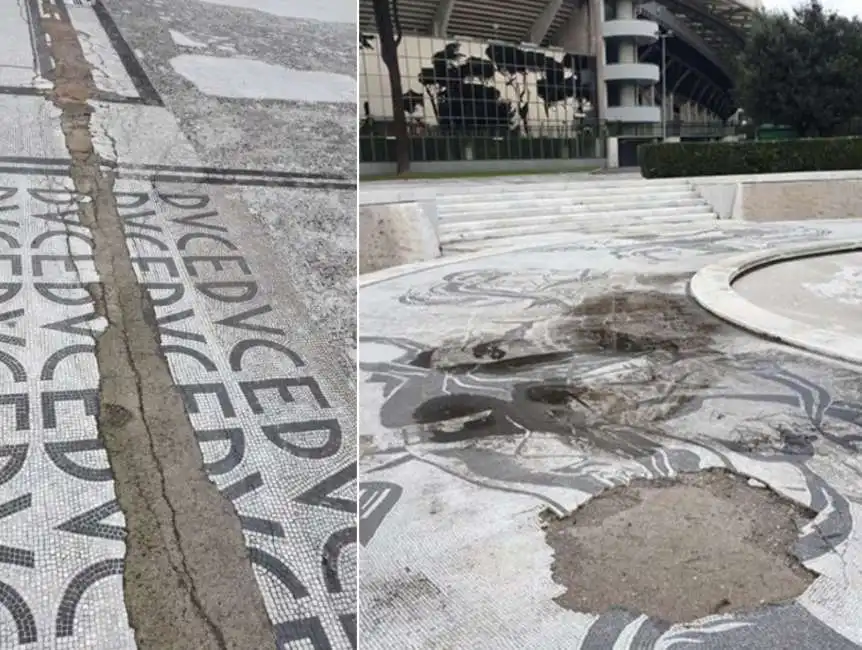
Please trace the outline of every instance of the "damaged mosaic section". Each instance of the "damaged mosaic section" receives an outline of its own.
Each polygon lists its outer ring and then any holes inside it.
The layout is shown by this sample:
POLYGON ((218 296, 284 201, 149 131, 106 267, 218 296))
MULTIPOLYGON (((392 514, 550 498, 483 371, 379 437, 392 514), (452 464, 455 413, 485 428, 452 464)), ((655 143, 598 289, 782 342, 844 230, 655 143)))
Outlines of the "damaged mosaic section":
POLYGON ((859 605, 848 579, 860 550, 854 536, 862 398, 858 371, 750 337, 708 314, 687 295, 686 283, 708 258, 807 240, 845 239, 862 234, 859 224, 784 225, 784 229, 727 224, 704 235, 659 234, 637 241, 588 238, 434 266, 367 285, 361 292, 360 384, 363 430, 360 490, 361 590, 383 611, 361 615, 360 627, 368 647, 384 648, 405 634, 396 612, 411 609, 417 648, 435 638, 464 647, 490 643, 603 650, 613 647, 806 648, 856 648, 862 633, 844 614, 859 605), (435 309, 433 328, 420 314, 435 309))
POLYGON ((802 565, 793 550, 802 529, 811 523, 817 514, 772 492, 764 483, 720 469, 657 480, 636 479, 627 485, 607 490, 564 518, 548 517, 546 527, 547 542, 554 550, 553 578, 567 589, 557 600, 563 607, 602 615, 614 608, 643 613, 653 619, 669 624, 689 622, 709 616, 740 612, 786 603, 801 595, 817 576, 802 565))

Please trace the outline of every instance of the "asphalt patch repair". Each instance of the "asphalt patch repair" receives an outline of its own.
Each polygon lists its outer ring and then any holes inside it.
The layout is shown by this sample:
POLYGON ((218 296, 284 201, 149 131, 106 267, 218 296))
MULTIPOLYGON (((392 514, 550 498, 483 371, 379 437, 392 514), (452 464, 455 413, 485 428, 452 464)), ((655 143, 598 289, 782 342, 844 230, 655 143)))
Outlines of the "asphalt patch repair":
POLYGON ((624 487, 610 489, 588 502, 566 518, 550 517, 546 522, 547 541, 556 554, 552 569, 554 581, 566 587, 566 592, 554 600, 570 610, 600 614, 614 608, 622 608, 671 623, 682 623, 712 615, 749 610, 794 599, 805 591, 817 576, 801 564, 792 552, 801 528, 817 514, 782 497, 763 485, 751 486, 748 479, 725 470, 710 470, 673 479, 637 480, 624 487))

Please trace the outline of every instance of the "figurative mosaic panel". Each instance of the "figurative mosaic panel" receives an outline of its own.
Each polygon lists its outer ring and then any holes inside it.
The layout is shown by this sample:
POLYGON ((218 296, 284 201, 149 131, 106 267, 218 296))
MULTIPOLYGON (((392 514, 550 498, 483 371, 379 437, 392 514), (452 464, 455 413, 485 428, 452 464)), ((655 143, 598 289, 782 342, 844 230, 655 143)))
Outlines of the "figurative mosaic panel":
MULTIPOLYGON (((394 479, 405 465, 429 466, 493 493, 526 495, 561 515, 610 487, 625 485, 634 478, 662 478, 719 466, 753 477, 818 514, 800 533, 793 553, 821 577, 797 601, 744 614, 711 617, 686 626, 672 626, 634 611, 614 610, 572 628, 573 646, 588 650, 611 648, 716 648, 767 647, 854 648, 852 624, 844 624, 842 613, 858 606, 848 557, 860 553, 853 529, 862 470, 856 459, 862 436, 862 396, 859 371, 754 339, 710 318, 685 296, 686 282, 706 257, 817 238, 845 238, 850 231, 827 225, 786 228, 744 226, 692 235, 586 240, 445 266, 364 288, 360 302, 368 315, 387 312, 390 325, 383 334, 366 330, 360 338, 361 398, 379 410, 364 416, 366 436, 359 489, 360 539, 366 566, 377 567, 394 539, 386 524, 412 489, 411 509, 428 502, 419 487, 394 479), (435 309, 435 330, 426 326, 427 309, 435 309), (840 473, 829 466, 831 458, 844 459, 840 473)), ((364 622, 369 647, 387 636, 383 624, 364 622)), ((374 586, 388 573, 368 577, 374 586)))

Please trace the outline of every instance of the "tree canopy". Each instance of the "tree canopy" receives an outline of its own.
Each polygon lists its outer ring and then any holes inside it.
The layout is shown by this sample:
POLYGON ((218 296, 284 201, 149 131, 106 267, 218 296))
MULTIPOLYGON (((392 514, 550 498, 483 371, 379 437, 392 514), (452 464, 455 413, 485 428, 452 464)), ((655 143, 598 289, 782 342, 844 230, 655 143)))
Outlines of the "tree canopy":
POLYGON ((760 13, 756 18, 738 62, 737 90, 740 103, 747 116, 760 124, 768 123, 785 125, 794 128, 798 135, 810 137, 839 135, 845 132, 852 121, 862 116, 862 22, 827 10, 816 0, 795 8, 791 13, 781 12, 760 13))

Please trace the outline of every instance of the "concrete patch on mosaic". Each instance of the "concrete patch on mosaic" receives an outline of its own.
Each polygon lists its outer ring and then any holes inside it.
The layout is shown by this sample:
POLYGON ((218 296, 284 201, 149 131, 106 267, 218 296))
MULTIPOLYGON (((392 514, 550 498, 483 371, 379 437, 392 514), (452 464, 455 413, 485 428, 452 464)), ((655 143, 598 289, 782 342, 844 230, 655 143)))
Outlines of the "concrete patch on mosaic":
POLYGON ((204 94, 239 99, 272 99, 286 101, 320 103, 346 103, 355 102, 355 79, 350 76, 318 71, 290 69, 260 61, 236 58, 184 54, 171 59, 170 63, 174 70, 192 83, 204 94))

